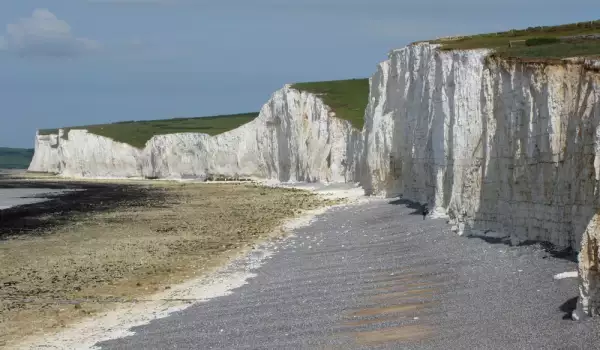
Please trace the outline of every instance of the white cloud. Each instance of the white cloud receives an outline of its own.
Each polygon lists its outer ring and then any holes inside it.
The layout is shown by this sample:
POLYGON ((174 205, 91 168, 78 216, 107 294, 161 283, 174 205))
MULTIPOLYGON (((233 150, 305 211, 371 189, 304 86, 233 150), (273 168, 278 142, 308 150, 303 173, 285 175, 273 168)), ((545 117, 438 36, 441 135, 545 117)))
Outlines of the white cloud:
POLYGON ((46 9, 38 9, 34 10, 31 17, 22 18, 16 23, 6 25, 6 34, 0 37, 0 50, 6 51, 23 56, 64 56, 69 57, 97 50, 101 47, 99 43, 91 39, 75 37, 73 34, 70 26, 66 21, 58 19, 53 13, 46 9))

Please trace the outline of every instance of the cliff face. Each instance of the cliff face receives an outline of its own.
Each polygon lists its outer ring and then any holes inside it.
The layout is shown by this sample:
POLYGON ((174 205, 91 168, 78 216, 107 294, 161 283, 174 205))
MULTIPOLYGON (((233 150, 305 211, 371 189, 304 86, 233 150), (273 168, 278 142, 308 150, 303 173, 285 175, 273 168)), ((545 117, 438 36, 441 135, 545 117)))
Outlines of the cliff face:
POLYGON ((59 169, 58 167, 59 159, 57 148, 58 148, 58 134, 44 135, 37 133, 35 138, 34 153, 32 160, 28 168, 28 171, 33 171, 53 173, 58 173, 59 169))
POLYGON ((378 193, 390 196, 400 194, 412 200, 429 203, 438 215, 447 215, 458 234, 483 235, 498 238, 510 238, 510 242, 543 241, 579 250, 580 297, 578 310, 591 315, 600 315, 600 231, 598 223, 600 167, 600 85, 599 62, 574 59, 568 62, 527 62, 489 58, 486 51, 443 52, 428 44, 419 44, 392 52, 388 61, 382 62, 372 80, 371 99, 366 113, 364 170, 361 180, 367 193, 378 193))
POLYGON ((37 135, 35 155, 29 167, 30 171, 54 172, 69 177, 139 177, 175 179, 182 178, 203 179, 210 176, 265 178, 283 181, 318 181, 337 182, 354 181, 362 144, 360 133, 352 128, 349 122, 330 117, 331 110, 316 96, 286 87, 274 93, 255 120, 229 132, 214 136, 197 133, 184 133, 155 136, 148 141, 144 149, 140 149, 80 130, 70 130, 66 136, 62 130, 56 135, 37 135))
POLYGON ((69 177, 131 177, 140 176, 139 169, 140 150, 104 137, 89 133, 85 130, 72 130, 67 134, 61 129, 58 134, 44 135, 37 134, 34 155, 28 170, 33 171, 57 173, 69 177))
POLYGON ((582 235, 591 217, 596 211, 600 160, 597 153, 600 116, 600 77, 585 63, 554 64, 511 62, 487 57, 487 51, 440 51, 428 44, 419 44, 392 52, 389 60, 382 63, 372 81, 371 101, 367 111, 365 135, 366 163, 362 182, 368 192, 402 196, 421 202, 428 202, 438 214, 448 215, 459 233, 508 237, 515 243, 531 240, 549 241, 559 246, 579 247, 582 235))

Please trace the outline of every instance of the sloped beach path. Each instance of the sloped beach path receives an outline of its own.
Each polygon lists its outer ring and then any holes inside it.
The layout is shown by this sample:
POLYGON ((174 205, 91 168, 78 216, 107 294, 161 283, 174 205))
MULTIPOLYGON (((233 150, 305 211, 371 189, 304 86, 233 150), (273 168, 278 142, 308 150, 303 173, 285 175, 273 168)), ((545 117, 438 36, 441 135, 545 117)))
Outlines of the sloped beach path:
POLYGON ((256 276, 229 295, 209 300, 132 330, 135 335, 96 344, 103 349, 352 349, 368 348, 411 349, 596 349, 600 346, 598 321, 575 322, 565 318, 573 306, 577 292, 575 278, 553 280, 554 274, 575 270, 574 261, 553 256, 537 245, 514 247, 486 242, 478 238, 457 237, 443 219, 423 220, 415 208, 401 201, 379 199, 345 208, 335 208, 317 217, 311 225, 299 229, 255 272, 256 276))

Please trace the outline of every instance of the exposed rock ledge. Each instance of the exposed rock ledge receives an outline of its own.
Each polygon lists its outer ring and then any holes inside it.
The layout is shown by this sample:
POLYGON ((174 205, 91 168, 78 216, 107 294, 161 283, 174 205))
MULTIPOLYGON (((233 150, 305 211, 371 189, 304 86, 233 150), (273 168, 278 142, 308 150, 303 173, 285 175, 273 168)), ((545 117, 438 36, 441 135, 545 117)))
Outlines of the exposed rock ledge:
POLYGON ((486 50, 444 52, 429 44, 421 43, 393 51, 371 79, 370 98, 362 132, 352 130, 349 123, 328 116, 329 110, 317 97, 287 87, 275 93, 256 120, 230 132, 214 137, 198 134, 178 134, 154 137, 140 150, 80 131, 71 131, 65 141, 59 135, 37 136, 36 151, 30 170, 53 171, 68 176, 206 177, 210 173, 301 181, 333 181, 360 182, 366 193, 389 196, 402 195, 406 198, 429 203, 437 215, 447 215, 458 234, 487 235, 517 243, 528 241, 546 241, 562 247, 582 248, 580 268, 582 297, 581 306, 588 312, 600 303, 598 287, 598 229, 594 223, 599 206, 600 156, 600 78, 595 61, 527 62, 491 58, 486 50))

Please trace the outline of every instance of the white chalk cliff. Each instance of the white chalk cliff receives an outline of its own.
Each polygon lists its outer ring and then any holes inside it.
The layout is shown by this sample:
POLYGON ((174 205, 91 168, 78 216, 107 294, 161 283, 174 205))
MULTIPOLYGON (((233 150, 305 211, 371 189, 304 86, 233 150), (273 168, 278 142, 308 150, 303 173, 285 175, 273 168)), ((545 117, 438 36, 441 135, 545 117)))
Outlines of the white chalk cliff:
POLYGON ((527 63, 490 58, 487 50, 461 51, 440 51, 434 45, 420 44, 393 51, 389 60, 382 63, 372 80, 370 103, 367 109, 365 131, 365 167, 361 181, 367 192, 391 195, 401 194, 410 199, 429 203, 439 213, 448 215, 454 222, 459 233, 507 236, 517 243, 529 240, 548 241, 562 247, 578 247, 583 233, 597 206, 597 182, 600 178, 600 128, 600 76, 594 69, 593 62, 578 61, 558 63, 527 63))
POLYGON ((391 196, 402 195, 408 199, 429 203, 437 215, 447 215, 457 233, 509 238, 512 242, 543 241, 578 250, 582 242, 587 253, 580 255, 582 306, 588 314, 600 308, 599 249, 600 232, 596 229, 600 176, 600 68, 599 62, 580 59, 550 62, 527 62, 490 57, 488 50, 442 51, 435 45, 421 43, 393 51, 372 78, 364 128, 361 132, 352 129, 349 123, 329 116, 330 110, 318 97, 286 87, 276 92, 262 109, 257 119, 232 131, 213 137, 200 134, 176 134, 153 137, 141 150, 81 131, 72 130, 66 139, 59 135, 37 136, 35 154, 29 170, 56 172, 66 176, 135 176, 172 178, 226 175, 298 181, 359 182, 368 194, 391 196))
POLYGON ((287 86, 273 94, 272 98, 264 105, 256 119, 233 130, 214 136, 198 133, 182 133, 154 136, 141 149, 81 130, 71 130, 65 135, 64 130, 59 130, 59 135, 37 135, 34 155, 28 171, 51 172, 70 177, 138 177, 176 179, 185 178, 204 179, 208 177, 222 177, 261 178, 285 181, 298 181, 351 182, 355 180, 362 143, 360 132, 352 128, 349 122, 329 116, 334 113, 315 95, 297 91, 287 86))

